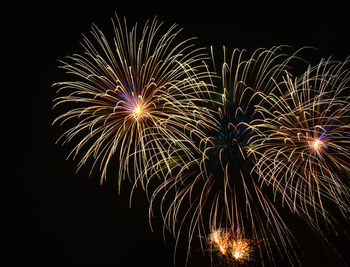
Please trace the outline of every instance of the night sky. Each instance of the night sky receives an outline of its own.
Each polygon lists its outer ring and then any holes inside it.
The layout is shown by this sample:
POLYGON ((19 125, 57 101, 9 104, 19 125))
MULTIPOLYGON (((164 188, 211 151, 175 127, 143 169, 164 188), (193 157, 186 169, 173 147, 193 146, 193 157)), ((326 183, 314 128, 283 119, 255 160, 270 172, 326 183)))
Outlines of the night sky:
MULTIPOLYGON (((346 2, 342 1, 343 6, 315 8, 306 9, 302 6, 280 6, 272 5, 268 7, 256 6, 252 3, 240 6, 211 2, 201 9, 173 2, 142 5, 134 2, 120 6, 116 0, 107 5, 98 0, 80 6, 69 3, 17 6, 3 10, 4 16, 8 12, 13 15, 3 26, 10 29, 11 34, 1 41, 10 45, 12 62, 7 69, 13 76, 3 90, 10 96, 3 99, 10 104, 5 113, 10 125, 5 127, 8 138, 4 140, 7 150, 5 167, 10 170, 2 177, 3 196, 1 218, 5 224, 1 239, 5 245, 2 260, 11 263, 3 266, 60 266, 173 266, 174 239, 167 234, 166 245, 163 240, 161 224, 155 219, 155 228, 153 234, 148 223, 148 208, 146 196, 141 189, 136 189, 130 210, 129 203, 130 182, 125 181, 119 196, 113 182, 100 186, 98 170, 89 177, 89 166, 84 167, 75 174, 77 161, 65 159, 71 146, 55 145, 55 141, 64 130, 57 125, 51 126, 53 120, 60 111, 51 109, 56 89, 51 87, 52 83, 65 79, 63 71, 58 69, 58 60, 73 53, 82 52, 79 43, 82 39, 82 33, 88 34, 92 23, 96 24, 107 34, 113 32, 110 20, 115 10, 121 18, 125 16, 130 26, 137 22, 142 27, 147 20, 157 16, 160 21, 164 21, 164 30, 176 22, 182 29, 181 38, 196 37, 198 46, 209 46, 246 49, 250 51, 262 47, 270 48, 275 45, 289 45, 296 49, 305 46, 312 46, 319 49, 311 51, 307 59, 314 63, 322 57, 332 56, 336 59, 342 60, 350 54, 350 30, 346 2)), ((299 219, 288 216, 297 238, 305 253, 304 266, 334 266, 317 239, 299 219)), ((194 250, 188 266, 208 266, 204 256, 194 250)), ((176 261, 176 267, 184 266, 185 249, 180 243, 176 261)), ((349 241, 343 237, 336 241, 340 252, 348 252, 349 241)))

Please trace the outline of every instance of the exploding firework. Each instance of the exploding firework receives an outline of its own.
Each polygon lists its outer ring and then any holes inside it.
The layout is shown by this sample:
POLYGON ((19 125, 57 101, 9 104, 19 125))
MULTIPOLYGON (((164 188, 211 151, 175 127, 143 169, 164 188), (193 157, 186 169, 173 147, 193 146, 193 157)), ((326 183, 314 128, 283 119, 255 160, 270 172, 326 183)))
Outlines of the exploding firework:
POLYGON ((321 215, 328 222, 332 223, 331 215, 328 208, 331 203, 335 204, 346 219, 349 211, 350 135, 350 111, 349 90, 350 72, 348 68, 349 58, 342 62, 338 62, 331 60, 323 60, 314 67, 309 67, 301 77, 293 79, 290 74, 286 74, 285 80, 277 86, 275 91, 265 96, 265 103, 257 108, 262 116, 261 122, 256 122, 259 129, 259 137, 254 142, 261 155, 256 164, 256 168, 264 182, 272 186, 275 193, 282 196, 282 200, 294 212, 300 213, 308 218, 309 222, 318 228, 317 218, 313 214, 321 215))
POLYGON ((195 87, 191 85, 196 69, 191 67, 197 62, 202 60, 204 56, 199 49, 195 49, 191 43, 192 38, 176 43, 180 31, 175 24, 162 34, 160 33, 162 24, 155 19, 150 23, 146 23, 140 35, 137 29, 137 24, 129 31, 125 19, 123 24, 118 18, 112 21, 114 34, 113 40, 109 40, 97 26, 93 25, 91 33, 93 38, 84 37, 82 44, 85 54, 75 54, 62 61, 62 67, 66 72, 68 81, 59 82, 55 84, 59 89, 60 96, 55 99, 55 105, 68 107, 69 111, 57 117, 54 123, 58 121, 62 124, 71 121, 75 124, 60 137, 64 144, 75 138, 78 142, 69 155, 75 157, 82 154, 78 165, 78 169, 86 163, 88 159, 92 158, 94 162, 92 169, 99 164, 102 171, 101 182, 106 179, 107 167, 112 160, 113 156, 119 152, 119 171, 116 163, 119 184, 127 176, 139 177, 146 160, 150 158, 158 162, 160 156, 166 158, 167 143, 171 143, 173 139, 186 139, 185 132, 193 130, 188 122, 196 116, 195 106, 191 104, 191 99, 196 97, 195 87))
POLYGON ((208 243, 214 246, 213 250, 217 251, 219 255, 226 255, 228 251, 229 243, 229 236, 230 232, 226 232, 222 229, 212 229, 212 231, 208 237, 207 240, 208 243))
POLYGON ((255 245, 253 240, 247 238, 242 231, 238 230, 234 233, 230 228, 229 230, 223 229, 215 229, 213 227, 211 233, 207 236, 206 241, 210 248, 211 254, 215 253, 217 257, 222 258, 222 263, 229 264, 233 266, 236 264, 241 264, 251 262, 253 261, 253 257, 255 245))
MULTIPOLYGON (((212 116, 205 115, 207 119, 206 124, 196 123, 201 139, 191 138, 201 153, 196 152, 194 158, 183 160, 187 163, 182 165, 179 160, 174 157, 179 164, 174 164, 172 170, 167 176, 164 183, 154 191, 151 200, 151 215, 157 199, 160 199, 160 207, 165 226, 179 238, 181 231, 187 231, 189 248, 196 232, 199 236, 206 236, 210 228, 240 230, 250 236, 252 240, 262 240, 256 244, 262 258, 267 257, 273 262, 273 249, 279 250, 281 257, 285 257, 291 261, 297 260, 293 248, 293 237, 277 211, 272 201, 260 187, 256 175, 252 171, 257 155, 254 143, 255 135, 255 127, 252 123, 256 113, 255 107, 262 101, 261 94, 273 91, 276 81, 281 79, 289 61, 295 57, 281 53, 282 47, 275 47, 269 50, 260 48, 247 58, 245 51, 235 50, 228 61, 224 51, 224 62, 218 69, 213 55, 213 72, 220 75, 213 75, 207 85, 217 87, 212 90, 206 98, 212 100, 202 108, 212 116)), ((222 246, 217 246, 223 251, 228 251, 227 242, 223 242, 222 246)), ((237 258, 240 252, 236 253, 237 258)))

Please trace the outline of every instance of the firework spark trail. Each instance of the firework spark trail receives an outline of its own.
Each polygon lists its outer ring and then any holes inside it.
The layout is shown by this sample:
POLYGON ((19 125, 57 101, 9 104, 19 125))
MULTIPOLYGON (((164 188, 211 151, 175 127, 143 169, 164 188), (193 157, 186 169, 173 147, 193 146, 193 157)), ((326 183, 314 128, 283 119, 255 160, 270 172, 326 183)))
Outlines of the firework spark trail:
POLYGON ((191 39, 179 42, 175 42, 180 31, 175 24, 161 35, 160 29, 162 25, 155 19, 150 23, 146 23, 140 35, 137 29, 137 24, 129 31, 125 18, 123 24, 116 16, 116 21, 112 19, 114 37, 111 42, 97 26, 93 25, 91 32, 93 39, 84 38, 82 44, 85 54, 75 54, 60 62, 71 80, 53 84, 59 87, 58 93, 63 94, 56 98, 54 106, 68 104, 69 110, 55 119, 54 123, 71 121, 78 122, 64 133, 58 141, 63 140, 63 144, 71 141, 75 138, 78 142, 69 155, 75 157, 82 154, 78 169, 86 163, 91 157, 94 162, 93 167, 98 164, 102 171, 101 182, 107 179, 107 168, 114 155, 119 151, 119 165, 118 180, 119 188, 122 180, 131 173, 135 177, 139 177, 146 160, 151 157, 157 162, 161 157, 166 158, 167 142, 171 142, 174 138, 179 139, 184 138, 184 132, 194 130, 189 121, 196 112, 191 105, 191 99, 196 97, 195 86, 191 85, 196 74, 196 80, 200 75, 196 72, 198 67, 205 56, 200 49, 195 49, 191 39), (152 151, 157 151, 155 159, 152 151))
MULTIPOLYGON (((164 179, 164 183, 151 193, 150 216, 154 213, 155 206, 159 204, 165 228, 171 231, 178 241, 182 232, 187 232, 189 248, 195 235, 206 236, 210 227, 236 230, 241 229, 252 240, 261 240, 257 245, 261 258, 267 254, 270 261, 273 262, 273 250, 277 250, 291 261, 298 261, 293 249, 293 237, 275 208, 273 203, 261 189, 257 179, 251 170, 255 160, 255 149, 253 143, 255 132, 254 126, 251 122, 256 114, 255 107, 261 100, 260 95, 272 91, 275 85, 275 81, 281 79, 287 68, 287 63, 295 57, 295 53, 292 57, 282 53, 282 47, 275 47, 269 50, 261 49, 255 51, 248 59, 244 51, 235 50, 228 60, 224 51, 224 63, 218 69, 213 56, 213 64, 214 72, 220 71, 220 75, 210 76, 209 88, 215 85, 216 89, 210 89, 209 103, 202 106, 206 113, 206 120, 204 124, 197 123, 200 139, 193 138, 190 147, 197 147, 197 151, 193 152, 190 158, 181 159, 181 153, 175 153, 171 170, 164 179)), ((156 167, 151 160, 152 165, 147 169, 156 176, 166 162, 161 160, 156 167)), ((174 145, 173 151, 178 151, 174 145)))
POLYGON ((255 145, 261 154, 255 168, 263 181, 272 186, 275 193, 282 196, 282 200, 294 212, 300 213, 306 216, 315 229, 319 228, 317 214, 322 216, 331 226, 334 221, 327 206, 328 202, 334 202, 346 219, 350 211, 349 200, 350 147, 350 111, 349 90, 350 72, 348 68, 349 58, 342 62, 323 60, 314 67, 309 67, 301 77, 293 79, 287 74, 285 80, 277 86, 274 92, 264 97, 265 103, 257 108, 263 119, 255 121, 259 134, 255 141, 255 145))

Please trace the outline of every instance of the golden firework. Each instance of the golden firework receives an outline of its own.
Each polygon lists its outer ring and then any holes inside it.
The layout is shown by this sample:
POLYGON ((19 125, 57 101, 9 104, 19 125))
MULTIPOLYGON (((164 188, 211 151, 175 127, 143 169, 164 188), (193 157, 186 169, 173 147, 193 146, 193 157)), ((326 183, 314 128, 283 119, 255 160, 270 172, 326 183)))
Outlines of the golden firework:
MULTIPOLYGON (((213 68, 208 63, 208 70, 209 82, 198 85, 198 87, 208 87, 199 91, 206 92, 205 104, 198 102, 201 109, 201 120, 191 122, 197 126, 195 135, 192 135, 185 155, 180 153, 181 149, 173 146, 168 155, 173 159, 170 172, 157 175, 170 161, 158 161, 158 168, 152 163, 148 170, 156 176, 165 177, 164 182, 151 193, 150 215, 154 214, 155 206, 159 204, 164 224, 178 239, 181 234, 187 233, 189 247, 195 235, 206 236, 211 225, 216 229, 229 229, 234 226, 236 230, 241 228, 255 240, 263 240, 257 244, 261 258, 265 258, 262 253, 270 260, 274 257, 273 250, 279 248, 281 257, 288 259, 292 262, 297 260, 293 248, 293 236, 275 207, 273 199, 268 197, 260 186, 258 177, 252 170, 259 152, 254 142, 255 134, 255 127, 253 123, 256 118, 256 106, 263 100, 261 96, 274 90, 276 80, 282 80, 288 62, 294 58, 281 52, 282 47, 274 47, 270 49, 259 49, 247 57, 246 51, 236 49, 229 57, 224 51, 224 63, 216 64, 213 56, 213 68)), ((243 258, 243 252, 238 249, 245 242, 227 243, 224 235, 220 231, 211 234, 212 241, 221 240, 216 242, 218 251, 226 256, 229 250, 232 257, 243 258)), ((183 140, 178 140, 179 145, 183 140)))
POLYGON ((233 265, 236 263, 245 263, 253 261, 253 257, 254 251, 258 242, 254 242, 253 240, 246 237, 244 231, 241 229, 237 229, 235 232, 233 228, 229 229, 217 228, 212 227, 211 232, 206 239, 208 244, 211 248, 211 254, 216 253, 218 257, 222 258, 222 261, 226 263, 230 263, 233 265))
POLYGON ((150 23, 146 23, 141 32, 137 31, 137 24, 129 31, 126 20, 122 23, 116 16, 116 20, 112 20, 114 36, 110 39, 94 24, 91 31, 92 39, 84 38, 82 44, 85 53, 71 55, 61 62, 61 68, 65 70, 67 74, 66 81, 56 83, 60 96, 55 99, 55 105, 69 109, 55 119, 54 123, 59 121, 63 124, 70 120, 75 124, 59 138, 65 143, 75 140, 76 145, 69 155, 74 157, 82 155, 78 165, 78 169, 87 163, 88 159, 93 159, 93 167, 98 164, 101 171, 101 183, 106 179, 107 168, 115 156, 120 163, 111 168, 117 172, 118 184, 127 176, 141 179, 145 177, 142 173, 147 160, 151 158, 156 162, 163 158, 168 159, 166 151, 173 140, 186 139, 185 131, 195 131, 195 127, 189 122, 199 114, 198 109, 193 103, 192 99, 196 99, 196 86, 191 85, 198 76, 197 70, 204 56, 200 49, 195 49, 191 39, 177 41, 180 31, 175 24, 161 34, 161 24, 155 19, 150 23))
POLYGON ((261 154, 255 168, 263 181, 272 186, 276 194, 280 194, 283 200, 293 212, 297 212, 308 217, 309 221, 318 229, 317 214, 322 216, 328 222, 332 223, 332 215, 324 203, 334 202, 346 219, 350 210, 349 201, 350 145, 350 111, 349 90, 350 72, 348 68, 349 58, 343 62, 328 60, 323 60, 314 67, 309 67, 305 73, 294 79, 287 73, 284 81, 276 86, 276 90, 270 94, 265 95, 263 104, 257 107, 262 117, 256 123, 259 134, 255 142, 257 149, 261 154), (316 216, 312 215, 316 212, 316 216))

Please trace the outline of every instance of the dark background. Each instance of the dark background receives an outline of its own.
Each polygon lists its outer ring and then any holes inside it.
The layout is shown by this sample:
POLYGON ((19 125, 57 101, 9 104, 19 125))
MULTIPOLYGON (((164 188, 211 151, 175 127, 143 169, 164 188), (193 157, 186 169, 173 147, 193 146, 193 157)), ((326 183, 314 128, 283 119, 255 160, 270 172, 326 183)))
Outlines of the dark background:
MULTIPOLYGON (((57 68, 59 59, 82 50, 79 44, 83 33, 88 35, 91 23, 97 24, 107 35, 111 30, 110 18, 117 12, 120 17, 126 17, 130 26, 137 22, 141 26, 156 15, 166 28, 176 23, 183 29, 182 38, 198 36, 197 45, 246 49, 250 50, 277 45, 290 45, 296 49, 308 45, 319 49, 309 53, 309 61, 331 56, 342 61, 350 52, 349 20, 345 1, 340 6, 333 2, 325 6, 313 6, 309 8, 291 3, 285 5, 257 6, 253 3, 228 5, 220 2, 211 2, 204 6, 176 2, 140 3, 134 2, 119 4, 116 0, 109 4, 99 1, 88 1, 81 5, 70 3, 8 6, 2 11, 11 15, 2 25, 11 31, 2 41, 10 46, 9 50, 3 50, 3 54, 10 55, 9 76, 4 78, 10 82, 2 91, 9 93, 9 98, 2 97, 9 104, 6 112, 9 123, 6 129, 7 137, 4 141, 8 150, 5 166, 9 171, 3 174, 3 196, 1 217, 4 222, 2 240, 5 245, 0 261, 8 262, 5 266, 30 265, 43 266, 173 266, 174 240, 168 236, 166 245, 162 237, 162 231, 155 218, 156 229, 152 234, 147 219, 147 200, 142 190, 136 190, 131 210, 128 206, 130 186, 127 182, 122 186, 120 197, 112 185, 108 184, 101 186, 98 182, 98 172, 88 178, 88 166, 75 174, 77 161, 65 160, 70 148, 53 144, 63 130, 51 124, 57 114, 51 108, 55 93, 52 83, 64 79, 63 72, 57 68)), ((297 237, 305 253, 304 266, 336 266, 322 248, 318 240, 300 220, 290 216, 297 237)), ((189 261, 189 266, 208 266, 204 258, 195 252, 189 261)), ((337 243, 339 250, 345 255, 350 242, 342 236, 337 243)), ((184 266, 185 251, 180 244, 176 266, 184 266)))

